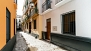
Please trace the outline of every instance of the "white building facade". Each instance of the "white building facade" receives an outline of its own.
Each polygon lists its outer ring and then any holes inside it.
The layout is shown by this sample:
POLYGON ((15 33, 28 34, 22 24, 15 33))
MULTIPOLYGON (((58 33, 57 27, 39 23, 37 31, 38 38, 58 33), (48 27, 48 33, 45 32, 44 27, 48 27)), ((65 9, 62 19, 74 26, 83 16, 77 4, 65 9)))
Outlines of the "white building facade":
MULTIPOLYGON (((76 42, 72 42, 70 41, 68 39, 73 40, 71 39, 77 40, 77 39, 81 40, 83 39, 85 38, 91 39, 91 32, 90 27, 91 29, 91 22, 90 24, 91 20, 91 8, 90 10, 91 6, 91 0, 38 0, 38 6, 40 15, 42 15, 42 20, 43 24, 42 22, 43 27, 42 25, 43 34, 46 34, 42 36, 45 36, 49 41, 50 39, 53 43, 58 44, 58 45, 63 43, 65 45, 69 46, 73 48, 79 49, 80 47, 80 51, 81 49, 80 46, 77 47, 72 47, 74 46, 73 44, 76 42), (65 40, 62 38, 66 38, 66 37, 68 38, 65 40), (62 36, 58 38, 57 38, 58 36, 62 36), (72 43, 70 43, 71 45, 69 45, 69 42, 70 42, 72 43), (58 41, 59 43, 59 44, 57 43, 58 41), (79 38, 75 38, 78 37, 79 37, 79 38), (64 43, 67 42, 68 42, 68 43, 64 43), (81 38, 83 38, 81 39, 80 38, 81 38), (65 41, 62 41, 63 40, 65 41), (59 42, 60 41, 62 42, 59 42)), ((76 41, 79 43, 77 44, 80 45, 79 42, 80 41, 76 41)), ((82 51, 86 51, 84 50, 82 50, 82 51)), ((84 44, 83 47, 84 49, 84 44)), ((86 40, 82 40, 84 41, 86 40)))
POLYGON ((91 13, 90 15, 91 8, 90 10, 91 6, 90 7, 91 2, 90 4, 91 0, 83 0, 85 1, 81 0, 67 0, 69 1, 64 0, 59 2, 60 3, 55 4, 55 2, 58 0, 51 0, 51 9, 47 9, 46 11, 42 12, 42 6, 41 8, 42 4, 46 1, 45 0, 39 1, 41 0, 38 1, 40 6, 39 5, 40 9, 39 7, 40 11, 40 13, 43 17, 43 31, 46 31, 46 19, 51 18, 51 32, 55 33, 59 33, 62 34, 62 14, 65 14, 70 12, 75 11, 75 28, 76 36, 88 37, 91 38, 91 32, 90 27, 91 29, 91 22, 90 24, 91 20, 90 21, 91 18, 91 13), (53 26, 56 26, 57 28, 57 30, 55 31, 53 30, 53 26))

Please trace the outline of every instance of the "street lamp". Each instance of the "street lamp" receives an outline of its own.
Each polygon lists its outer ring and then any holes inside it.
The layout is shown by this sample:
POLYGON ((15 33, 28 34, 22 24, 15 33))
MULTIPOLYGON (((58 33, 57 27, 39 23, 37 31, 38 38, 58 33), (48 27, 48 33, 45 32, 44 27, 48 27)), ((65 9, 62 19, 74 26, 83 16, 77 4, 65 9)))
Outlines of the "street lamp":
POLYGON ((30 9, 31 9, 35 8, 35 4, 32 2, 30 2, 29 5, 30 9))

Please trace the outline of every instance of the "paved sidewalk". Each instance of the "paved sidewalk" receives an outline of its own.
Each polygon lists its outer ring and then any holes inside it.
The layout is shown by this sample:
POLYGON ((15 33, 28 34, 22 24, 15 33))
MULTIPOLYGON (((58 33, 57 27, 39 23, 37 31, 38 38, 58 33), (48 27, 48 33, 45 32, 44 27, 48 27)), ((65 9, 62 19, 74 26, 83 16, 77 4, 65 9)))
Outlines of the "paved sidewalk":
POLYGON ((27 46, 25 41, 20 33, 17 33, 16 36, 16 44, 13 50, 14 51, 27 51, 25 50, 29 47, 27 46))
POLYGON ((57 46, 50 43, 48 43, 38 39, 36 39, 32 36, 29 34, 22 32, 19 33, 22 34, 22 35, 26 41, 27 44, 30 50, 31 51, 68 51, 66 50, 65 50, 57 46))

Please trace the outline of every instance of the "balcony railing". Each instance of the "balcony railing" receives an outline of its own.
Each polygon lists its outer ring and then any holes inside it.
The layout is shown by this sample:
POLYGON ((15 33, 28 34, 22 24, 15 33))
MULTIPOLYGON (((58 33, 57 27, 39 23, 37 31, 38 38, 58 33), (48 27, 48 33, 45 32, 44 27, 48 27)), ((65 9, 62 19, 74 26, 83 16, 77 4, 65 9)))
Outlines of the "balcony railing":
POLYGON ((28 9, 28 5, 26 5, 25 8, 24 15, 26 13, 28 9))
POLYGON ((33 14, 38 14, 38 10, 37 7, 33 9, 31 13, 31 16, 35 15, 33 14))
POLYGON ((32 11, 30 11, 29 15, 26 15, 26 18, 22 21, 25 22, 26 21, 31 17, 36 14, 38 14, 38 10, 36 6, 32 11))
POLYGON ((64 0, 55 0, 55 4, 56 4, 60 2, 64 0))
POLYGON ((52 1, 49 0, 45 1, 42 5, 42 12, 46 11, 46 10, 51 8, 51 2, 52 1))
POLYGON ((29 4, 28 5, 28 0, 26 0, 25 3, 24 7, 25 9, 23 13, 24 14, 27 12, 29 4))
POLYGON ((38 14, 38 10, 36 6, 29 14, 28 16, 29 18, 33 16, 34 14, 38 14))

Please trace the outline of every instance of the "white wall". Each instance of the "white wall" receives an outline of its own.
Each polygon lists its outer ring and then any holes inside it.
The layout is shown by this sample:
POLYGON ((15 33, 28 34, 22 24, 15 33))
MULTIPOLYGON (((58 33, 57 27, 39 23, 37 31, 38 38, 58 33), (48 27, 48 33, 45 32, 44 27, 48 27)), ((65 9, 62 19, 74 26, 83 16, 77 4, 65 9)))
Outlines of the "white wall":
MULTIPOLYGON (((51 32, 57 33, 61 33, 61 14, 74 10, 75 10, 76 14, 76 18, 75 16, 76 22, 76 36, 88 37, 91 38, 91 0, 73 0, 69 2, 54 10, 53 10, 50 12, 44 15, 43 16, 43 31, 46 31, 46 27, 45 29, 46 23, 46 19, 51 18, 51 32), (57 26, 57 31, 53 31, 52 27, 54 26, 57 26)), ((55 8, 54 4, 54 0, 52 3, 52 8, 55 8)))
POLYGON ((17 28, 19 28, 19 24, 22 23, 18 21, 22 19, 20 18, 16 18, 17 20, 17 28))

